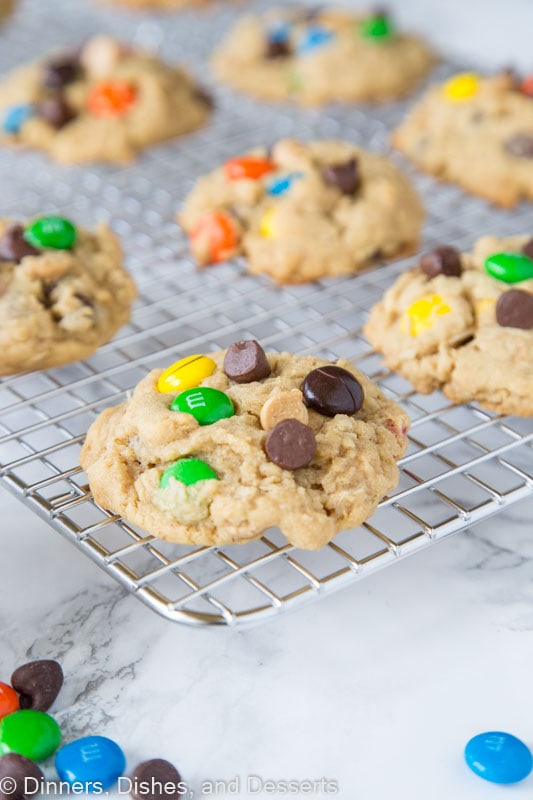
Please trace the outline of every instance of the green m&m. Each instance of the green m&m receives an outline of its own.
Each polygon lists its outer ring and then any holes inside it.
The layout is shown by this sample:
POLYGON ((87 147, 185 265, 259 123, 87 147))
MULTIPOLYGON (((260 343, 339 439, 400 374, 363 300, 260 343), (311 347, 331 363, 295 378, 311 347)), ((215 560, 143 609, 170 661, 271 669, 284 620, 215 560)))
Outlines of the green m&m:
POLYGON ((33 246, 39 248, 46 248, 62 250, 68 250, 72 248, 76 241, 77 237, 77 232, 75 226, 68 220, 58 216, 51 215, 37 218, 32 224, 27 227, 24 233, 24 238, 33 246))
POLYGON ((530 279, 533 279, 533 260, 523 253, 515 252, 501 252, 489 256, 485 261, 485 269, 488 274, 501 281, 508 283, 516 283, 530 279))
POLYGON ((175 398, 170 407, 171 410, 191 414, 198 422, 201 426, 213 424, 222 419, 234 416, 234 407, 230 398, 224 393, 218 390, 208 387, 197 387, 182 392, 175 398))
POLYGON ((30 709, 26 710, 20 710, 6 716, 0 720, 0 756, 10 753, 16 753, 37 762, 43 761, 50 756, 58 749, 61 739, 61 732, 59 726, 53 718, 44 712, 30 709))
POLYGON ((166 488, 169 484, 171 477, 188 486, 204 480, 218 480, 219 478, 212 468, 202 460, 193 458, 185 458, 177 461, 165 470, 160 480, 160 488, 166 488))
POLYGON ((391 38, 394 34, 394 27, 389 17, 384 14, 375 14, 362 20, 359 27, 361 35, 365 38, 377 40, 383 40, 391 38))

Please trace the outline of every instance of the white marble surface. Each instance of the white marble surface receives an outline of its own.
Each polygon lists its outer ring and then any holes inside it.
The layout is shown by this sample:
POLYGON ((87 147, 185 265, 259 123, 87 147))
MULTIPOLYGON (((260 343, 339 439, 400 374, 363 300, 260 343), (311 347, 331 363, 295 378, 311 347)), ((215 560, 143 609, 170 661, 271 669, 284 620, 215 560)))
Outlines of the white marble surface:
MULTIPOLYGON (((533 797, 533 778, 509 790, 490 785, 470 774, 462 760, 463 745, 472 734, 488 729, 510 730, 533 746, 533 703, 531 697, 531 665, 533 658, 533 502, 529 502, 305 609, 252 630, 190 629, 161 620, 121 589, 15 500, 1 493, 0 680, 7 680, 16 664, 31 658, 56 657, 63 663, 68 680, 53 710, 68 739, 90 732, 114 736, 125 748, 130 768, 144 758, 163 756, 175 761, 199 798, 203 781, 260 775, 265 778, 328 779, 339 782, 336 796, 348 800, 483 800, 533 797)), ((532 68, 531 43, 533 8, 530 1, 389 1, 404 19, 427 31, 442 48, 490 67, 511 61, 532 68)), ((243 787, 238 797, 273 797, 279 794, 249 794, 243 787)))

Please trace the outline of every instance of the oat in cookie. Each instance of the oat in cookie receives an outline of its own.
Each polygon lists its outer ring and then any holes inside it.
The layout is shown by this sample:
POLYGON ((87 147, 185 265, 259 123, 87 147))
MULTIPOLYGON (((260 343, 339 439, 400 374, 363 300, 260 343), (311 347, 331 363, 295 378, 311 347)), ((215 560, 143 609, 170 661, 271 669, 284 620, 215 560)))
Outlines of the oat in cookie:
POLYGON ((533 416, 533 239, 527 236, 505 237, 486 236, 478 240, 471 252, 461 254, 453 247, 440 247, 423 257, 419 265, 402 275, 372 310, 365 332, 372 345, 382 354, 387 365, 410 381, 418 392, 427 393, 439 389, 455 403, 476 401, 482 406, 497 412, 522 416, 533 416))
POLYGON ((344 358, 334 364, 312 356, 265 353, 256 341, 237 342, 226 351, 184 358, 163 372, 155 369, 140 382, 127 402, 103 412, 91 426, 80 458, 96 502, 160 538, 182 544, 213 545, 244 543, 257 538, 269 527, 278 526, 293 545, 307 549, 319 549, 340 531, 360 524, 372 514, 381 498, 396 487, 400 475, 396 463, 406 449, 409 421, 406 413, 344 358), (285 414, 276 399, 284 398, 285 414))
POLYGON ((389 15, 383 9, 360 14, 324 7, 317 9, 306 7, 279 8, 261 16, 247 16, 239 20, 227 38, 215 51, 212 61, 215 76, 238 90, 268 100, 287 100, 304 105, 320 105, 330 101, 363 102, 385 101, 401 97, 411 92, 432 67, 435 59, 429 48, 417 37, 400 32, 389 15))
POLYGON ((299 283, 324 278, 356 273, 378 261, 416 251, 424 214, 419 198, 408 180, 386 157, 374 154, 346 142, 332 141, 301 142, 294 140, 280 140, 268 152, 264 147, 230 160, 200 180, 186 200, 177 219, 189 235, 192 251, 200 265, 218 262, 238 254, 244 254, 248 260, 248 270, 253 274, 265 273, 279 283, 299 283))
POLYGON ((210 114, 212 102, 208 96, 183 69, 165 64, 155 56, 120 42, 108 36, 94 36, 77 50, 55 54, 14 71, 0 84, 0 143, 24 145, 44 150, 55 160, 68 163, 106 161, 120 164, 130 162, 147 146, 194 130, 206 122, 210 114))
POLYGON ((93 233, 72 224, 69 220, 55 216, 45 216, 23 224, 13 220, 0 219, 0 375, 50 368, 85 358, 110 339, 129 319, 131 306, 136 294, 134 283, 124 268, 121 247, 116 237, 105 224, 100 224, 93 233))
POLYGON ((508 72, 492 77, 485 77, 472 73, 459 74, 443 84, 432 87, 427 93, 409 112, 393 136, 393 143, 420 168, 440 178, 457 183, 466 190, 504 207, 512 207, 522 200, 533 200, 533 78, 522 80, 508 72))

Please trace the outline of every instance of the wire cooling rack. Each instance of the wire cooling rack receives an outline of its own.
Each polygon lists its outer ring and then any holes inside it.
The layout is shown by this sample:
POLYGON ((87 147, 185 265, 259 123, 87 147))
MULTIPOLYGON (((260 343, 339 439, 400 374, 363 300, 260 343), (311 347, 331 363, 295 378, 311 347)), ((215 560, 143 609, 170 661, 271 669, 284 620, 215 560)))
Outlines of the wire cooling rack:
MULTIPOLYGON (((350 278, 297 287, 274 288, 269 282, 247 276, 241 262, 196 271, 174 218, 175 209, 198 175, 245 148, 284 136, 345 138, 378 150, 387 148, 388 130, 405 112, 405 104, 355 110, 332 108, 323 113, 264 106, 217 88, 217 111, 210 126, 192 136, 151 150, 131 169, 56 167, 37 154, 0 153, 0 214, 23 218, 42 212, 61 212, 86 225, 105 218, 122 237, 129 265, 141 292, 130 324, 90 359, 58 369, 9 378, 0 382, 0 482, 148 606, 172 620, 200 625, 250 623, 310 601, 396 561, 493 514, 533 492, 533 421, 500 417, 471 405, 454 407, 439 393, 421 397, 404 380, 388 371, 360 333, 369 309, 405 265, 405 261, 350 278), (382 501, 376 514, 359 529, 344 532, 320 552, 297 551, 275 529, 248 545, 209 548, 183 547, 161 542, 94 504, 78 459, 85 432, 100 410, 119 401, 147 372, 193 352, 210 352, 245 336, 259 339, 266 348, 316 354, 326 358, 347 357, 378 382, 386 394, 402 403, 413 419, 409 451, 401 463, 401 481, 395 493, 382 501)), ((77 2, 27 0, 13 25, 0 34, 0 70, 56 45, 76 42, 89 33, 105 30, 159 49, 165 57, 183 59, 208 84, 205 56, 236 13, 234 8, 168 17, 143 17, 77 2)), ((497 211, 451 187, 437 186, 429 177, 413 176, 429 208, 424 247, 440 242, 466 246, 484 232, 509 234, 530 231, 530 212, 523 207, 512 213, 497 211)))

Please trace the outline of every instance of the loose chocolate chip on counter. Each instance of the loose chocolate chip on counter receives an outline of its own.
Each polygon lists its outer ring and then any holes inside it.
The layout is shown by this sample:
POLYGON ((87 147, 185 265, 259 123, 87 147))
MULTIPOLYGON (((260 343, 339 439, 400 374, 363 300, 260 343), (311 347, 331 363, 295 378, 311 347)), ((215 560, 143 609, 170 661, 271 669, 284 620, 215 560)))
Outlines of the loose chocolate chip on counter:
POLYGON ((421 257, 420 265, 421 269, 428 277, 432 278, 442 274, 442 275, 459 277, 462 272, 462 268, 460 254, 456 248, 449 246, 440 246, 421 257))
POLYGON ((267 59, 275 59, 287 57, 291 55, 291 49, 290 45, 287 41, 279 40, 268 40, 265 55, 267 59))
POLYGON ((527 330, 533 329, 533 294, 519 289, 511 289, 500 296, 496 305, 496 318, 499 326, 517 328, 527 330))
POLYGON ((246 340, 234 343, 227 350, 224 360, 223 368, 226 375, 232 380, 238 383, 248 383, 261 380, 269 376, 272 371, 264 351, 260 344, 254 340, 246 340))
POLYGON ((310 427, 295 419, 284 419, 268 432, 265 442, 265 448, 268 458, 282 469, 293 470, 307 466, 315 456, 317 447, 315 436, 310 427))
POLYGON ((59 662, 52 660, 40 660, 25 664, 17 668, 10 679, 13 687, 20 695, 20 708, 36 710, 45 712, 50 708, 57 696, 63 684, 63 672, 59 662))
POLYGON ((58 130, 62 128, 74 119, 77 116, 62 97, 49 97, 41 101, 37 106, 37 115, 53 127, 58 130))
POLYGON ((302 385, 304 401, 307 406, 324 415, 330 417, 340 414, 354 415, 362 407, 364 400, 364 394, 362 386, 351 373, 340 367, 333 365, 329 365, 312 370, 306 377, 302 385))
POLYGON ((533 238, 530 239, 530 240, 526 242, 522 248, 522 253, 526 255, 530 258, 533 259, 533 238))
POLYGON ((344 194, 353 195, 359 189, 361 182, 361 178, 358 163, 355 158, 351 158, 346 162, 342 164, 328 165, 322 167, 322 176, 324 181, 328 184, 338 189, 344 194))
POLYGON ((23 226, 15 223, 8 226, 0 240, 0 261, 10 261, 18 263, 26 256, 30 256, 39 255, 39 251, 26 241, 24 237, 24 230, 23 226))
POLYGON ((521 158, 533 158, 533 135, 529 134, 517 134, 504 141, 504 148, 507 153, 513 156, 521 158))
POLYGON ((43 773, 35 762, 16 753, 8 753, 0 758, 0 800, 22 800, 40 792, 41 783, 44 779, 43 773))
POLYGON ((80 66, 78 62, 74 57, 67 57, 55 59, 47 63, 44 68, 43 80, 43 84, 46 88, 55 89, 60 89, 76 80, 80 74, 80 66))
POLYGON ((131 776, 132 786, 130 793, 133 800, 162 800, 173 797, 184 796, 183 790, 184 784, 178 771, 169 761, 162 759, 151 759, 140 764, 136 767, 131 776), (142 783, 149 785, 155 788, 147 795, 142 783), (171 790, 174 785, 175 790, 171 790))

